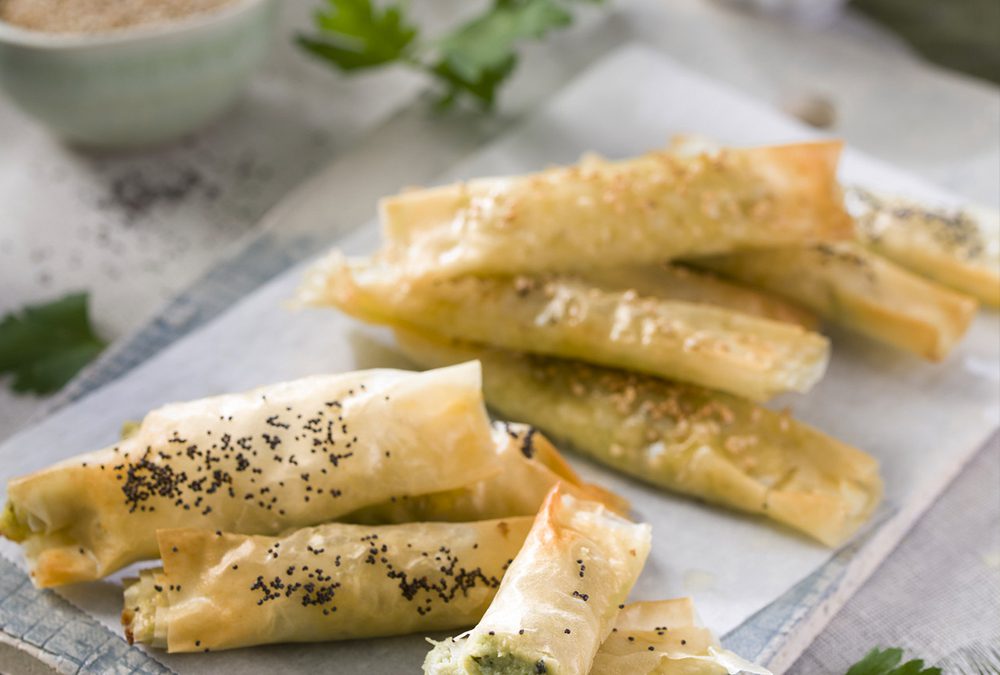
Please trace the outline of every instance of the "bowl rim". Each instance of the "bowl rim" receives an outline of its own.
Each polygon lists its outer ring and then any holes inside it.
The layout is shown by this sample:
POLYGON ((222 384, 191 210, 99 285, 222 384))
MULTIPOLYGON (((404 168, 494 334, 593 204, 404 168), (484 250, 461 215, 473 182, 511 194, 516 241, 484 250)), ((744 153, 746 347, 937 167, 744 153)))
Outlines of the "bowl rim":
POLYGON ((226 22, 259 5, 270 4, 274 0, 231 0, 222 6, 213 10, 195 13, 178 19, 96 32, 63 33, 42 31, 20 27, 0 20, 0 44, 4 44, 49 49, 66 49, 135 43, 154 38, 176 35, 192 30, 226 22))

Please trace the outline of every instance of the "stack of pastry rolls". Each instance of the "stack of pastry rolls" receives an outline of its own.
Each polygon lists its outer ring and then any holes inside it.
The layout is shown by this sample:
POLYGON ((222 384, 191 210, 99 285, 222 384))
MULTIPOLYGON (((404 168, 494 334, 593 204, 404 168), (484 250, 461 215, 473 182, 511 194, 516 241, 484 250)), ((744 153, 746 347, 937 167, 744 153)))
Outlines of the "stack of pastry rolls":
POLYGON ((628 510, 625 500, 580 479, 543 436, 528 426, 490 422, 483 405, 480 364, 472 362, 427 372, 379 370, 307 378, 240 393, 169 405, 149 413, 125 438, 107 448, 72 458, 9 483, 0 533, 23 544, 32 580, 40 588, 99 579, 137 561, 161 559, 164 567, 145 571, 127 591, 123 617, 128 637, 175 651, 218 649, 269 642, 306 641, 451 629, 474 624, 489 603, 508 564, 516 555, 544 498, 557 483, 565 493, 618 513, 628 510))
MULTIPOLYGON (((687 264, 776 295, 812 311, 831 322, 889 346, 931 361, 943 361, 966 333, 979 302, 992 307, 1000 307, 1000 216, 994 211, 974 206, 963 209, 925 206, 902 197, 877 193, 854 185, 845 191, 845 205, 852 218, 852 229, 846 238, 805 245, 800 243, 688 258, 687 264)), ((718 144, 701 137, 676 137, 670 151, 686 156, 715 155, 725 150, 718 144)))
POLYGON ((41 587, 96 580, 139 560, 160 560, 125 588, 122 619, 127 639, 178 653, 250 646, 471 629, 435 644, 423 664, 426 673, 766 673, 721 648, 685 599, 626 604, 649 550, 650 527, 629 521, 625 499, 580 479, 546 437, 628 475, 676 493, 747 512, 831 546, 841 545, 867 520, 882 496, 877 461, 862 451, 761 404, 780 392, 807 392, 823 375, 831 350, 816 315, 930 359, 942 359, 966 330, 978 300, 998 304, 991 227, 964 215, 940 215, 855 189, 848 211, 836 176, 840 147, 836 141, 738 149, 688 142, 622 163, 593 158, 530 176, 483 179, 390 197, 382 203, 383 248, 370 258, 349 259, 333 251, 310 270, 298 296, 305 305, 331 307, 394 329, 400 348, 426 371, 377 370, 321 376, 160 408, 111 446, 10 482, 0 534, 23 544, 32 580, 41 587), (508 422, 490 423, 485 403, 508 422))
MULTIPOLYGON (((480 365, 473 361, 421 373, 385 369, 315 377, 164 407, 150 413, 117 443, 10 482, 0 534, 23 544, 33 582, 42 588, 98 579, 134 562, 159 558, 161 566, 144 569, 125 587, 122 621, 127 640, 175 652, 199 652, 285 642, 311 642, 457 630, 480 624, 509 628, 506 643, 470 641, 485 653, 497 646, 496 662, 531 663, 532 673, 617 673, 636 656, 610 638, 615 625, 627 626, 649 644, 639 672, 662 672, 660 661, 707 673, 745 661, 721 649, 709 632, 694 625, 689 603, 682 599, 619 611, 648 554, 650 528, 627 520, 628 503, 613 493, 582 481, 542 434, 525 424, 490 423, 483 404, 480 365), (674 625, 670 640, 654 638, 649 616, 674 625), (554 641, 551 621, 558 617, 564 639, 554 641)), ((448 671, 437 668, 441 647, 427 657, 428 672, 490 672, 479 654, 448 653, 448 671)))
MULTIPOLYGON (((573 449, 626 474, 668 490, 768 518, 834 547, 844 542, 869 518, 883 493, 876 460, 864 452, 761 404, 779 393, 806 392, 824 375, 831 343, 819 330, 819 306, 703 270, 722 268, 720 261, 769 259, 782 251, 821 251, 852 244, 856 227, 836 177, 841 144, 826 141, 754 148, 692 148, 693 142, 618 163, 589 156, 576 165, 520 177, 488 178, 390 196, 380 205, 384 245, 372 257, 348 259, 335 250, 309 270, 298 296, 304 305, 337 308, 365 321, 392 326, 401 350, 421 367, 437 367, 470 359, 482 361, 487 403, 503 418, 530 423, 573 449)), ((971 318, 972 301, 945 302, 911 289, 907 296, 928 324, 938 315, 956 319, 930 328, 931 337, 906 336, 938 349, 953 344, 971 318)), ((801 283, 781 282, 804 292, 818 284, 804 278, 801 283)), ((759 266, 791 270, 780 261, 759 266)), ((875 304, 897 304, 875 293, 875 304)), ((882 332, 904 332, 898 324, 882 332)))

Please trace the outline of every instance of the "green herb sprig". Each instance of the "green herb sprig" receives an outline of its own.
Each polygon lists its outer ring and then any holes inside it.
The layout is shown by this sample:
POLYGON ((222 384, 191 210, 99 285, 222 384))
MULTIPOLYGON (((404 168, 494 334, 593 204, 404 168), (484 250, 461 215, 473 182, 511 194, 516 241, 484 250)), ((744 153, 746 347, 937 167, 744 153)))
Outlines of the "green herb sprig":
POLYGON ((584 3, 599 4, 604 0, 495 0, 483 13, 437 39, 423 39, 419 30, 406 15, 405 7, 400 4, 378 6, 371 0, 327 0, 314 17, 316 34, 298 36, 299 45, 318 58, 324 59, 346 73, 393 64, 401 64, 429 75, 438 83, 440 94, 438 102, 442 107, 449 107, 462 96, 468 96, 486 110, 494 108, 499 88, 515 70, 518 60, 517 47, 525 41, 542 39, 552 31, 570 25, 573 19, 572 6, 584 3))
POLYGON ((903 656, 903 650, 899 648, 889 648, 885 649, 873 648, 863 659, 855 664, 847 671, 846 675, 941 675, 941 669, 937 667, 924 668, 924 662, 920 659, 914 659, 901 664, 903 656))
POLYGON ((25 307, 18 313, 11 313, 0 319, 0 374, 13 374, 12 388, 16 391, 43 394, 51 393, 61 388, 84 366, 100 353, 106 345, 92 329, 88 314, 86 293, 71 294, 50 303, 25 307))

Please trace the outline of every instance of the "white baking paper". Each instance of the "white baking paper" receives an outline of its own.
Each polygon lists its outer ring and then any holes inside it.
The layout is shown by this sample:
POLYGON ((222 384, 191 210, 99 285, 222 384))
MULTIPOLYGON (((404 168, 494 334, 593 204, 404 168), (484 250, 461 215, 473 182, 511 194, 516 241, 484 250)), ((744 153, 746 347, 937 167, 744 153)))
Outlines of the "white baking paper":
MULTIPOLYGON (((0 446, 0 480, 26 473, 68 456, 112 443, 123 420, 139 418, 149 409, 171 401, 189 399, 315 373, 404 364, 384 331, 369 328, 333 311, 290 312, 282 305, 292 294, 302 272, 296 268, 263 287, 204 328, 183 339, 117 381, 0 446)), ((961 347, 944 363, 935 365, 834 330, 834 356, 827 376, 809 395, 785 397, 775 405, 792 407, 796 416, 870 452, 882 463, 887 498, 879 517, 883 520, 902 508, 926 502, 1000 423, 1000 322, 995 312, 980 316, 961 347)), ((663 145, 674 132, 699 132, 732 143, 778 142, 810 137, 812 133, 767 108, 717 86, 646 49, 628 48, 608 58, 568 87, 524 125, 456 168, 452 176, 516 173, 574 160, 584 151, 596 151, 615 159, 663 145)), ((734 628, 828 560, 830 550, 770 523, 674 497, 574 458, 582 474, 628 496, 638 517, 652 524, 655 544, 633 596, 642 600, 692 594, 705 623, 720 634, 734 628)), ((319 645, 278 646, 213 654, 156 656, 180 673, 330 672, 415 673, 428 647, 420 636, 319 645)), ((932 188, 854 152, 843 163, 846 180, 933 200, 956 201, 932 188)), ((121 589, 115 579, 61 590, 63 595, 117 631, 121 589)), ((377 244, 376 226, 370 223, 341 244, 350 253, 366 253, 377 244)), ((17 559, 17 549, 5 542, 0 551, 17 559)))

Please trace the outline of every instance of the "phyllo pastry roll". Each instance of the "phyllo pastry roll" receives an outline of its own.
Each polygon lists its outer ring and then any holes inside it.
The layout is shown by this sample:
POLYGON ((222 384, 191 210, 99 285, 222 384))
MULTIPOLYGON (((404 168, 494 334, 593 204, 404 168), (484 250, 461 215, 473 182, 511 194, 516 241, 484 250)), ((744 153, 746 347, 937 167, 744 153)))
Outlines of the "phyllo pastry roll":
POLYGON ((770 675, 770 671, 754 664, 723 648, 710 630, 699 625, 690 597, 670 600, 639 602, 626 605, 618 615, 612 632, 602 645, 595 658, 589 675, 734 675, 741 672, 770 675))
POLYGON ((661 151, 620 162, 589 161, 521 177, 489 178, 400 194, 381 201, 385 256, 412 276, 456 276, 464 274, 511 274, 562 271, 658 262, 674 258, 766 246, 836 240, 850 237, 851 227, 836 178, 841 143, 829 141, 778 146, 722 150, 711 155, 681 156, 661 151))
POLYGON ((944 359, 965 333, 975 315, 975 300, 908 271, 854 241, 808 247, 785 247, 699 259, 693 263, 737 280, 783 296, 840 325, 895 347, 935 361, 944 359))
POLYGON ((497 590, 506 569, 519 550, 533 521, 528 517, 465 523, 413 523, 400 525, 368 526, 335 523, 301 529, 280 537, 255 536, 190 529, 162 530, 157 532, 164 568, 141 573, 140 579, 126 589, 122 619, 127 639, 178 652, 218 650, 270 643, 326 641, 447 630, 474 624, 483 614, 497 590))
POLYGON ((807 391, 823 374, 830 353, 827 338, 797 325, 766 319, 716 306, 641 295, 632 290, 609 290, 572 276, 516 277, 475 277, 407 282, 393 269, 373 259, 347 259, 335 252, 310 270, 299 299, 310 305, 332 305, 362 320, 423 330, 501 347, 589 361, 686 381, 760 400, 785 391, 807 391))
POLYGON ((961 209, 930 208, 902 198, 878 194, 859 188, 847 190, 847 206, 855 218, 856 236, 861 243, 905 268, 973 297, 990 306, 1000 307, 1000 215, 995 210, 978 207, 969 207, 961 209))
POLYGON ((466 634, 438 643, 425 659, 424 673, 446 675, 470 673, 499 674, 539 673, 584 675, 589 672, 596 652, 611 631, 620 607, 643 568, 650 546, 650 526, 636 524, 615 515, 598 503, 579 500, 555 487, 543 505, 520 552, 508 568, 496 596, 478 625, 466 634))
POLYGON ((484 391, 489 405, 503 416, 536 425, 557 441, 567 441, 577 450, 602 463, 645 482, 713 503, 771 518, 832 546, 841 543, 866 521, 882 497, 882 484, 875 458, 790 417, 733 396, 667 380, 565 360, 512 352, 401 331, 395 333, 403 352, 424 368, 478 357, 484 366, 484 391))
POLYGON ((517 516, 535 516, 549 491, 559 482, 565 491, 579 498, 598 501, 617 513, 627 513, 629 508, 627 500, 597 485, 585 483, 560 454, 550 441, 534 428, 523 424, 495 422, 493 431, 498 455, 497 472, 486 478, 459 488, 425 495, 392 497, 389 501, 353 512, 343 517, 343 522, 377 524, 429 521, 461 522, 517 516))
POLYGON ((587 281, 606 289, 624 291, 632 290, 641 296, 657 297, 699 304, 713 305, 767 319, 796 324, 808 330, 817 330, 819 323, 815 315, 801 307, 775 295, 729 281, 717 275, 670 263, 659 263, 648 265, 608 268, 596 268, 580 273, 587 281))
POLYGON ((486 477, 497 471, 495 448, 482 398, 480 365, 471 363, 424 373, 384 370, 311 377, 247 392, 170 405, 150 413, 132 435, 111 447, 76 457, 8 483, 8 503, 0 523, 0 534, 24 544, 34 583, 41 587, 99 578, 137 560, 158 557, 155 530, 166 527, 197 527, 234 532, 268 534, 332 520, 352 511, 396 497, 449 490, 486 477))

